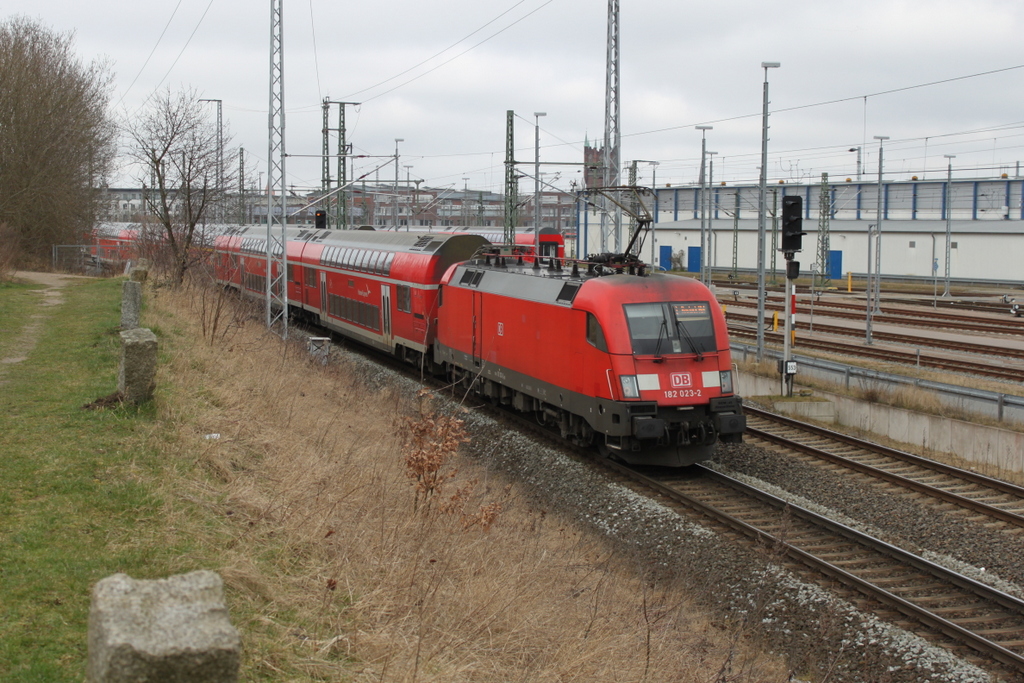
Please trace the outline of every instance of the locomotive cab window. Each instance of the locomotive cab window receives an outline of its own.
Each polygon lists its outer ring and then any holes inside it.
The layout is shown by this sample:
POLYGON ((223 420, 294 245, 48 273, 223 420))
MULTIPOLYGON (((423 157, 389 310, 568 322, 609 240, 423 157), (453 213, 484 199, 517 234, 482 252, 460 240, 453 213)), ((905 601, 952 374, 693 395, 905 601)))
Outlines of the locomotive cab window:
POLYGON ((593 314, 588 312, 587 315, 587 327, 586 331, 588 344, 589 343, 600 351, 607 352, 607 346, 602 329, 597 319, 593 314))
POLYGON ((624 305, 634 354, 648 355, 704 353, 716 350, 713 324, 708 302, 659 302, 624 305))

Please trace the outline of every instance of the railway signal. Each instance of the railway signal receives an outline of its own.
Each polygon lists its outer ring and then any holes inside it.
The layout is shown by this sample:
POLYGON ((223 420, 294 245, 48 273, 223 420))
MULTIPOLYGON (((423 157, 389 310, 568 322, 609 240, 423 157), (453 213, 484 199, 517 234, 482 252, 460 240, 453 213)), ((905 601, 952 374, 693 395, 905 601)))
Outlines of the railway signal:
POLYGON ((807 233, 802 231, 802 198, 798 196, 784 196, 782 202, 782 237, 780 251, 785 253, 787 259, 792 259, 792 253, 802 251, 802 236, 807 233))
POLYGON ((799 274, 799 262, 794 260, 794 254, 802 249, 802 236, 806 233, 802 232, 802 198, 798 196, 784 196, 782 203, 782 229, 781 250, 786 260, 785 315, 784 350, 779 366, 782 382, 781 393, 785 396, 792 396, 793 377, 797 372, 796 362, 791 360, 791 348, 793 340, 795 305, 795 281, 799 274))

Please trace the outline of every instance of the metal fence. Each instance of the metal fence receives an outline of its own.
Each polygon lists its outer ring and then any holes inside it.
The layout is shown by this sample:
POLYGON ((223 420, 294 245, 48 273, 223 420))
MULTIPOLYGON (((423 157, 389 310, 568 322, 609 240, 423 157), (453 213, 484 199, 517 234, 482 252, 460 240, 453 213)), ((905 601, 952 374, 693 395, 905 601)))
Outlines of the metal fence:
MULTIPOLYGON (((865 392, 879 391, 893 393, 903 388, 914 388, 929 392, 944 405, 963 412, 979 415, 1002 422, 1020 425, 1024 423, 1024 397, 1016 394, 992 392, 877 371, 821 359, 793 354, 793 359, 798 361, 800 374, 831 383, 849 390, 865 392)), ((746 362, 748 358, 756 358, 756 346, 732 342, 731 347, 734 357, 739 356, 746 362)), ((782 353, 772 349, 765 349, 765 357, 782 358, 782 353)))

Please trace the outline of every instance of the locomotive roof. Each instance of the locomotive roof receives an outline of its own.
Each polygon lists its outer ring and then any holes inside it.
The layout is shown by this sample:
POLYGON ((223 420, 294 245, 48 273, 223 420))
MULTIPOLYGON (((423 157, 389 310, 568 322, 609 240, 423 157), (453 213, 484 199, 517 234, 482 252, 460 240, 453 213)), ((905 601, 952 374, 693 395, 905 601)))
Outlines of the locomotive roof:
POLYGON ((659 297, 667 300, 676 297, 706 297, 708 293, 704 286, 689 278, 655 273, 641 276, 624 273, 611 273, 611 269, 606 269, 604 274, 588 272, 587 263, 579 263, 575 275, 571 263, 553 270, 549 263, 535 269, 531 263, 520 265, 508 258, 506 267, 478 259, 459 264, 455 269, 447 285, 473 288, 484 292, 537 302, 561 305, 571 307, 582 287, 590 282, 589 290, 596 288, 607 293, 609 288, 632 288, 639 299, 652 294, 652 290, 660 292, 659 297))

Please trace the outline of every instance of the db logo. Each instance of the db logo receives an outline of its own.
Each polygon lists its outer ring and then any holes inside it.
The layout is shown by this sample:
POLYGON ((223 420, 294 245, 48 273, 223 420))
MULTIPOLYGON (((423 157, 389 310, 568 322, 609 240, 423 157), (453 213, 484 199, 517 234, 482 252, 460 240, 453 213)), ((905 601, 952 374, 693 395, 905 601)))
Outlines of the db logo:
POLYGON ((671 373, 670 378, 672 388, 688 388, 692 386, 691 373, 671 373))

